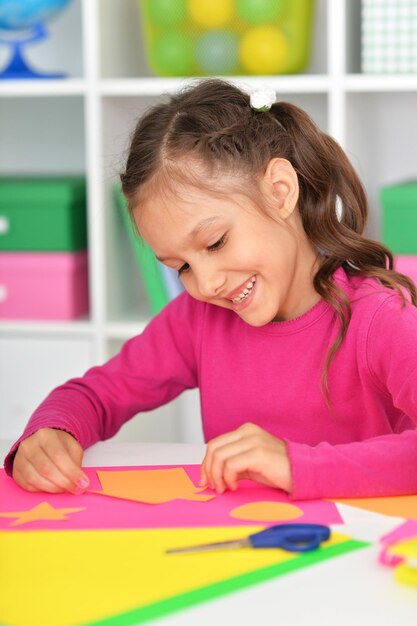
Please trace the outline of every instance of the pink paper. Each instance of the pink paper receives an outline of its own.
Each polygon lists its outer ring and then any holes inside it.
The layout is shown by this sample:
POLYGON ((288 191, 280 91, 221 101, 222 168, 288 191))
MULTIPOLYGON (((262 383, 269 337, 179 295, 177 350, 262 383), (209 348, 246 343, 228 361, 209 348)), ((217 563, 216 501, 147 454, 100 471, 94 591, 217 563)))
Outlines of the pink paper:
MULTIPOLYGON (((84 511, 71 514, 67 521, 37 521, 13 527, 10 518, 0 518, 0 529, 21 532, 27 530, 119 529, 149 528, 211 527, 245 525, 255 525, 254 521, 240 521, 231 517, 230 512, 237 507, 250 502, 269 501, 288 503, 298 507, 305 513, 296 519, 297 523, 319 523, 327 525, 344 523, 334 503, 327 501, 291 501, 283 491, 260 485, 251 481, 241 481, 237 492, 226 492, 206 502, 189 501, 180 499, 160 504, 145 504, 89 493, 83 495, 34 493, 23 490, 1 468, 0 473, 0 512, 5 512, 26 510, 46 501, 56 508, 74 507, 85 507, 84 511)), ((100 491, 101 486, 96 474, 97 470, 117 471, 134 470, 150 470, 150 466, 136 467, 107 467, 83 468, 90 479, 90 489, 100 491)), ((170 466, 155 466, 154 469, 164 469, 182 466, 194 484, 198 487, 200 465, 170 466)), ((214 494, 210 489, 200 493, 214 494)), ((271 525, 272 523, 259 522, 260 525, 271 525)))
POLYGON ((381 537, 380 536, 379 542, 386 546, 409 538, 413 536, 417 535, 417 520, 408 520, 401 524, 393 530, 381 537))
POLYGON ((382 549, 378 557, 379 563, 393 567, 394 567, 402 563, 405 559, 389 553, 389 547, 398 542, 409 538, 413 536, 417 535, 417 520, 407 520, 396 528, 380 538, 379 541, 382 545, 382 549))

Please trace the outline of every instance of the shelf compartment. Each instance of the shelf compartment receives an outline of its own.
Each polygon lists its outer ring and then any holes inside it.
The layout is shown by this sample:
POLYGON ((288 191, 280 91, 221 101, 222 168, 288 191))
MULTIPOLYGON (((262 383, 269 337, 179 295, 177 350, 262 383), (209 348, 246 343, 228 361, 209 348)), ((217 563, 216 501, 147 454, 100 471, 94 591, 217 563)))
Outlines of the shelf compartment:
POLYGON ((0 174, 81 174, 85 172, 84 106, 83 98, 77 97, 59 97, 13 97, 0 99, 0 133, 1 137, 0 160, 0 174))
POLYGON ((365 185, 370 205, 370 215, 368 235, 375 239, 380 239, 380 216, 381 208, 379 195, 380 187, 416 178, 417 174, 417 127, 415 123, 415 112, 417 108, 417 92, 408 93, 406 99, 402 92, 375 92, 373 93, 352 93, 347 95, 346 120, 347 153, 365 185))
MULTIPOLYGON (((138 4, 138 0, 123 0, 123 2, 116 2, 112 0, 100 0, 99 6, 100 14, 100 49, 101 77, 106 79, 115 78, 154 77, 153 73, 147 65, 144 39, 141 24, 141 18, 138 4)), ((313 26, 311 56, 305 73, 299 75, 320 74, 327 72, 326 50, 327 18, 327 0, 316 0, 313 18, 313 26)))
MULTIPOLYGON (((66 8, 53 19, 45 23, 47 36, 42 40, 23 46, 23 55, 29 66, 35 71, 45 74, 63 74, 66 76, 58 81, 52 80, 43 80, 38 82, 64 83, 69 78, 81 78, 83 74, 82 16, 81 11, 81 0, 73 0, 66 8)), ((2 71, 10 61, 10 47, 3 44, 0 47, 0 67, 2 71)), ((23 79, 9 82, 22 83, 22 89, 26 86, 33 89, 32 83, 37 83, 39 79, 23 79)), ((22 32, 18 30, 17 37, 21 38, 22 32)))
POLYGON ((80 376, 93 364, 92 343, 87 337, 78 338, 74 336, 64 338, 39 336, 35 337, 19 336, 0 337, 0 396, 1 400, 0 423, 0 438, 9 439, 20 436, 31 414, 39 404, 50 392, 55 387, 63 383, 70 378, 80 376))

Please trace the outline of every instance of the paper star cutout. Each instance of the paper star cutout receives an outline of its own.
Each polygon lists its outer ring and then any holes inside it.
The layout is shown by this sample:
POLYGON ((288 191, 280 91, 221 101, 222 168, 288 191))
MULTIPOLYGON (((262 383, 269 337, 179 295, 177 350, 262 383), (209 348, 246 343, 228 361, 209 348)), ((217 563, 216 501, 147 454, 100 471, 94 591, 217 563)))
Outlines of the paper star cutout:
POLYGON ((0 517, 5 517, 10 518, 14 517, 18 518, 9 525, 14 526, 36 521, 45 520, 65 521, 69 519, 66 514, 85 510, 85 507, 81 508, 67 508, 57 509, 45 501, 30 509, 25 511, 0 513, 0 517))

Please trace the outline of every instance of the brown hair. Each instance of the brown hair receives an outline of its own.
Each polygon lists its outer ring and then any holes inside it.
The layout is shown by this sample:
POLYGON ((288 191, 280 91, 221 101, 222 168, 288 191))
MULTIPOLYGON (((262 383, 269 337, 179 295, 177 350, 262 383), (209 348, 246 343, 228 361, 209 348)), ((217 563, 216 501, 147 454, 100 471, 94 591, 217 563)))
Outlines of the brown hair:
POLYGON ((259 205, 258 180, 273 157, 287 158, 297 172, 299 183, 299 211, 307 237, 322 253, 318 259, 318 269, 314 277, 314 288, 335 310, 341 324, 340 331, 326 358, 322 381, 328 401, 327 373, 329 366, 347 331, 351 314, 350 302, 344 293, 332 280, 332 274, 341 265, 348 275, 373 276, 386 286, 399 292, 404 304, 406 300, 402 287, 408 292, 413 305, 417 306, 416 288, 411 279, 393 270, 393 255, 384 245, 363 236, 368 214, 367 198, 362 184, 343 150, 330 136, 321 131, 309 116, 295 105, 287 102, 276 102, 268 112, 258 112, 251 108, 249 96, 233 85, 219 79, 206 79, 171 97, 168 102, 156 105, 140 120, 133 135, 125 172, 121 174, 122 187, 131 212, 142 196, 164 177, 167 184, 198 184, 192 163, 202 166, 209 172, 209 187, 215 193, 217 176, 245 177, 247 193, 259 205))

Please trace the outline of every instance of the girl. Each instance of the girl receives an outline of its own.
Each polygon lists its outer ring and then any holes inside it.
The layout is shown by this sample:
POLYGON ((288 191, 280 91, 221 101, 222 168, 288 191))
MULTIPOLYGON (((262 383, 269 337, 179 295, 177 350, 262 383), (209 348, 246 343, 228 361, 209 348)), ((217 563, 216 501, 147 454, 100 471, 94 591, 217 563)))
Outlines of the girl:
POLYGON ((258 92, 252 99, 233 85, 217 80, 206 80, 152 108, 137 125, 121 184, 139 233, 161 261, 178 270, 186 290, 153 319, 141 335, 128 341, 116 358, 55 389, 34 413, 27 427, 6 458, 5 468, 25 490, 82 491, 89 484, 81 469, 82 449, 115 434, 124 422, 137 413, 164 404, 188 388, 199 387, 207 451, 201 467, 201 483, 219 492, 237 488, 240 478, 248 478, 287 491, 293 499, 395 495, 417 492, 417 296, 413 282, 393 270, 393 256, 384 246, 363 236, 368 211, 364 189, 342 149, 296 106, 283 102, 268 104, 258 92))

